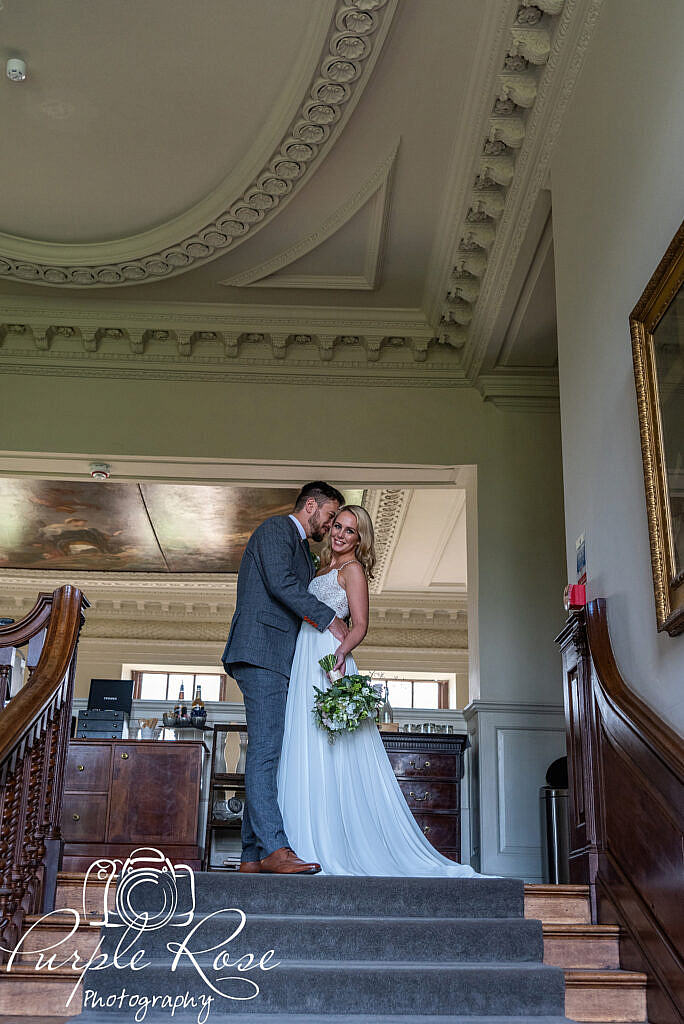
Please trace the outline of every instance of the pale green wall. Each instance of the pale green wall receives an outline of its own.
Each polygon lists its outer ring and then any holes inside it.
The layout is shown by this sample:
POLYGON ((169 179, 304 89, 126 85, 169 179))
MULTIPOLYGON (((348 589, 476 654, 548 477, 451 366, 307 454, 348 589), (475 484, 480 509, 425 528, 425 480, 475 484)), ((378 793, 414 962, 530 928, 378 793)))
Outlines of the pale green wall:
POLYGON ((553 640, 562 623, 563 550, 562 497, 559 421, 556 415, 504 411, 484 402, 472 389, 364 388, 181 382, 84 380, 26 375, 3 379, 2 448, 10 450, 177 456, 360 463, 473 464, 478 465, 481 699, 561 702, 561 668, 553 640))
POLYGON ((628 317, 678 227, 684 212, 684 6, 680 0, 661 0, 647 9, 641 0, 606 0, 554 155, 552 191, 556 269, 568 565, 574 569, 574 540, 585 530, 590 594, 607 598, 611 636, 619 666, 628 682, 675 727, 684 731, 684 635, 674 639, 656 631, 639 432, 632 365, 628 317))

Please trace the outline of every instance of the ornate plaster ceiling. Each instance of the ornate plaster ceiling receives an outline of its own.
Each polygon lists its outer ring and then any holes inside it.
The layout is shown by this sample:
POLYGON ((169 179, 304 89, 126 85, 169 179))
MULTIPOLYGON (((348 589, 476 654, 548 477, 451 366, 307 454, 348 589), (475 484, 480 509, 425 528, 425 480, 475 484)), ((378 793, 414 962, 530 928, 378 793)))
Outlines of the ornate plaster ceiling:
POLYGON ((485 397, 518 397, 546 403, 555 393, 552 269, 536 216, 552 148, 602 0, 377 0, 204 0, 192 6, 177 0, 95 6, 88 0, 24 5, 8 0, 0 13, 5 48, 29 62, 26 83, 0 82, 0 115, 17 148, 5 165, 0 216, 0 370, 19 372, 227 375, 237 373, 320 374, 453 385, 476 383, 485 397))

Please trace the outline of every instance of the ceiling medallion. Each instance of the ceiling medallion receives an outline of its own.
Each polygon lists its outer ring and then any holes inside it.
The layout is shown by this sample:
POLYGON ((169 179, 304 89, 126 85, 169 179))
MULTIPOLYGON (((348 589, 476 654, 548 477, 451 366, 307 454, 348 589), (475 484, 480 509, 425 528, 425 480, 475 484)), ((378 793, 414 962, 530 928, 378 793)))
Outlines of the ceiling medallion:
MULTIPOLYGON (((73 288, 126 286, 175 275, 220 256, 226 250, 237 245, 274 216, 284 204, 299 188, 313 167, 319 164, 344 126, 363 91, 396 9, 398 0, 338 0, 324 48, 298 114, 266 165, 245 191, 211 222, 202 226, 195 233, 157 252, 141 253, 139 257, 100 265, 70 265, 56 261, 44 262, 12 257, 7 251, 0 260, 0 276, 41 284, 73 288)), ((35 253, 36 242, 29 242, 31 249, 35 253)), ((17 239, 13 237, 12 242, 16 252, 17 239)))

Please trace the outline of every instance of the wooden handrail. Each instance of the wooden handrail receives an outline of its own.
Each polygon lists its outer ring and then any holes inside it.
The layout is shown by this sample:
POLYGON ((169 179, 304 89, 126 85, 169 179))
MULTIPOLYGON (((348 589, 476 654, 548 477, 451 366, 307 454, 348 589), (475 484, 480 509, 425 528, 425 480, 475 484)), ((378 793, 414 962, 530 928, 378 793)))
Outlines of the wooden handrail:
POLYGON ((0 629, 0 648, 22 646, 45 632, 40 656, 27 682, 0 712, 0 962, 4 961, 17 942, 26 914, 52 911, 63 845, 60 826, 66 757, 70 730, 77 643, 88 601, 76 587, 64 586, 50 595, 41 594, 32 610, 20 623, 0 629))
POLYGON ((25 619, 11 627, 15 635, 22 637, 24 643, 48 622, 47 632, 41 655, 29 681, 0 714, 0 768, 4 764, 26 736, 46 712, 74 656, 83 619, 82 608, 89 607, 87 600, 78 588, 68 585, 57 590, 45 601, 46 595, 41 594, 36 605, 25 619), (49 610, 44 620, 45 609, 49 610))
POLYGON ((0 647, 22 647, 44 628, 50 617, 53 599, 53 593, 40 593, 34 606, 25 618, 16 623, 0 627, 0 647))
POLYGON ((655 754, 661 758, 684 786, 684 746, 680 738, 624 681, 617 665, 609 634, 605 599, 596 599, 589 603, 586 609, 586 624, 589 647, 597 677, 604 695, 614 710, 642 741, 646 741, 655 754))

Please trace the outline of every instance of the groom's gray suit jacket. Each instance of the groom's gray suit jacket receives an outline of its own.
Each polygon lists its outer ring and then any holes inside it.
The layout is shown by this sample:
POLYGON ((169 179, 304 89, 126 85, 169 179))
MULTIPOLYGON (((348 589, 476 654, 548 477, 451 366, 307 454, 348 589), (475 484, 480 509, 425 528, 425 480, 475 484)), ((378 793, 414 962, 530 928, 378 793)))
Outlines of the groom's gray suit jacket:
POLYGON ((335 615, 335 611, 306 591, 314 572, 307 541, 302 541, 295 523, 287 516, 275 516, 264 521, 251 536, 242 558, 238 576, 236 608, 222 660, 227 672, 231 664, 246 663, 269 669, 289 677, 298 631, 303 619, 323 633, 335 615))

